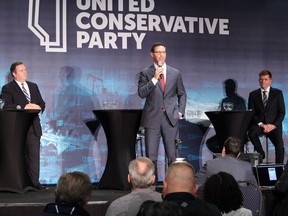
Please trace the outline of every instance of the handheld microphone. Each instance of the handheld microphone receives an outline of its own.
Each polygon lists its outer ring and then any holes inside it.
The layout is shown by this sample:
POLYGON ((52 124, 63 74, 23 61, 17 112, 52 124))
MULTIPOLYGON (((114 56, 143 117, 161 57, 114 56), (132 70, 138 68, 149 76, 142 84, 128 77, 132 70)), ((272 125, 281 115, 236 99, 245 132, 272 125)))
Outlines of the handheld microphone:
MULTIPOLYGON (((162 67, 163 63, 160 61, 157 63, 158 67, 162 67)), ((160 74, 160 79, 164 78, 163 77, 163 74, 160 74)))

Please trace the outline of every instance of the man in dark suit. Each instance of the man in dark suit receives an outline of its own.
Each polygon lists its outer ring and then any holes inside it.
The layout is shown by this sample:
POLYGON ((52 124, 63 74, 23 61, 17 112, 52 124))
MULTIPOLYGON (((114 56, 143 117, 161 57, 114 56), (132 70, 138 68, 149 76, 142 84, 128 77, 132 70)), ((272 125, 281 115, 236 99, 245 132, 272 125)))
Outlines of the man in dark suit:
POLYGON ((255 115, 249 128, 248 136, 250 140, 254 146, 255 150, 260 153, 260 155, 264 160, 265 156, 259 137, 259 136, 264 135, 268 136, 275 148, 276 159, 276 163, 283 163, 284 159, 284 145, 282 135, 282 122, 285 116, 285 105, 282 91, 278 89, 271 87, 272 80, 272 76, 271 72, 267 70, 264 70, 259 73, 259 83, 262 88, 250 92, 248 102, 248 109, 254 111, 255 115))
POLYGON ((157 42, 152 45, 150 54, 153 60, 153 64, 140 72, 138 84, 138 95, 142 98, 146 98, 145 104, 143 109, 141 125, 145 128, 145 138, 146 156, 150 158, 157 168, 157 161, 160 138, 162 137, 166 155, 168 159, 168 164, 171 164, 176 158, 175 142, 178 137, 178 122, 180 118, 183 118, 185 111, 187 97, 180 72, 176 69, 171 67, 166 64, 166 47, 163 43, 157 42))
MULTIPOLYGON (((34 83, 27 81, 27 73, 25 65, 21 62, 14 62, 10 68, 10 72, 14 80, 7 84, 2 87, 2 97, 5 101, 4 109, 32 109, 39 110, 41 114, 45 108, 45 103, 43 100, 37 85, 34 83)), ((42 133, 39 117, 36 117, 33 123, 28 132, 26 140, 26 145, 25 154, 27 169, 28 173, 34 186, 38 189, 45 189, 45 187, 41 185, 39 181, 40 163, 40 140, 42 133)))

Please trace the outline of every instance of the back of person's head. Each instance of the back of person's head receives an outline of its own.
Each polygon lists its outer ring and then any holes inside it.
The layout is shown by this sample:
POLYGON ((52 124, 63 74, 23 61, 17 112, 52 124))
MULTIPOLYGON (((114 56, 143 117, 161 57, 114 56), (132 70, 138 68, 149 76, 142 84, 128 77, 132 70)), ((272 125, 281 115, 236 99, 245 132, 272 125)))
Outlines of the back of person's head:
POLYGON ((204 199, 208 202, 215 204, 219 209, 222 213, 227 213, 233 210, 237 210, 238 209, 242 206, 243 200, 243 196, 241 191, 237 182, 231 174, 224 172, 220 172, 217 174, 215 174, 208 178, 204 186, 204 199))
POLYGON ((174 202, 166 201, 158 202, 150 200, 146 200, 148 201, 143 202, 140 207, 137 216, 179 216, 183 215, 183 211, 181 207, 176 203, 174 202))
POLYGON ((128 181, 132 184, 132 188, 146 188, 151 187, 155 180, 155 173, 154 175, 155 169, 153 162, 148 158, 146 157, 139 157, 139 158, 132 160, 129 165, 129 170, 128 181))
POLYGON ((240 139, 233 137, 228 137, 224 144, 225 152, 226 155, 230 155, 236 157, 238 156, 241 151, 241 145, 242 143, 240 139))
POLYGON ((193 166, 189 163, 185 161, 180 161, 182 162, 175 162, 171 164, 168 168, 165 179, 163 183, 164 186, 163 193, 164 198, 167 194, 177 192, 187 192, 192 194, 195 195, 198 189, 195 183, 195 172, 193 166))
POLYGON ((78 204, 76 205, 82 206, 86 204, 89 200, 91 196, 92 190, 92 184, 91 184, 89 176, 84 173, 76 171, 75 172, 67 173, 62 174, 58 181, 55 191, 55 202, 60 203, 64 202, 65 203, 78 204))

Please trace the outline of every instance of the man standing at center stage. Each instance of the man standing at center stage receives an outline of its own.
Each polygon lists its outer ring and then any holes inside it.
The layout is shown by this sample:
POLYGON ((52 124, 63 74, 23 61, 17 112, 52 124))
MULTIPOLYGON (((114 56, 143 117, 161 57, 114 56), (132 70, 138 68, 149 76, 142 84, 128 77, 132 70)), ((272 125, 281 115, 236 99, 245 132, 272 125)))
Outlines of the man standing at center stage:
POLYGON ((138 95, 142 98, 146 98, 145 104, 143 109, 141 125, 145 128, 145 138, 146 156, 150 158, 157 168, 157 162, 160 139, 162 137, 166 155, 168 159, 168 165, 175 161, 176 155, 175 142, 178 135, 178 120, 184 117, 187 97, 180 72, 176 69, 171 67, 166 64, 166 47, 162 42, 157 42, 152 45, 150 53, 154 63, 140 72, 138 84, 138 95))

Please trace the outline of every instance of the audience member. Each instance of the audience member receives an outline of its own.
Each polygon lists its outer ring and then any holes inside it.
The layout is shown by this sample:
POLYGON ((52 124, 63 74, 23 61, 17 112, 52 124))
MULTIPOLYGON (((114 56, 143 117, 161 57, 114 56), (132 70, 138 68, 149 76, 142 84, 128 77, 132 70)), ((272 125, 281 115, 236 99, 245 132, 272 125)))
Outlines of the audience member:
POLYGON ((49 203, 45 208, 43 213, 34 216, 51 216, 55 215, 60 216, 69 215, 86 216, 90 215, 83 207, 87 204, 91 196, 92 192, 92 185, 89 176, 82 172, 74 171, 76 172, 66 173, 62 174, 58 181, 55 191, 55 203, 49 203))
POLYGON ((215 204, 219 208, 223 215, 228 216, 252 216, 252 211, 243 207, 242 206, 243 200, 243 196, 238 184, 233 176, 228 173, 224 172, 220 172, 217 174, 215 174, 208 178, 205 184, 204 189, 204 199, 208 202, 215 204))
POLYGON ((272 76, 271 72, 267 70, 264 70, 259 73, 259 80, 260 88, 251 92, 250 92, 248 100, 248 109, 254 110, 255 115, 249 128, 248 136, 256 151, 260 153, 261 160, 265 158, 265 154, 260 141, 259 136, 266 135, 271 141, 275 148, 276 159, 276 163, 283 163, 285 150, 282 135, 282 122, 285 116, 285 106, 283 94, 281 90, 271 87, 272 81, 272 76))
POLYGON ((284 170, 279 180, 276 182, 275 187, 276 191, 278 192, 277 195, 277 203, 274 210, 274 216, 282 216, 287 214, 288 210, 288 161, 287 159, 284 170))
POLYGON ((148 200, 141 204, 139 211, 137 215, 138 216, 181 216, 183 215, 183 211, 182 209, 177 203, 166 201, 159 202, 148 200))
POLYGON ((179 162, 175 162, 170 165, 167 172, 164 182, 163 197, 164 201, 168 201, 175 202, 183 208, 184 215, 211 216, 217 215, 220 216, 221 214, 220 210, 213 204, 208 203, 200 199, 195 197, 198 188, 195 182, 195 177, 194 168, 188 163, 184 161, 179 162))
POLYGON ((238 158, 241 153, 240 148, 241 150, 241 140, 237 138, 229 137, 225 142, 222 151, 222 157, 218 157, 214 159, 207 161, 205 165, 196 173, 196 183, 200 186, 198 193, 201 197, 203 190, 203 186, 206 181, 210 176, 219 172, 226 172, 231 174, 237 181, 244 180, 250 181, 257 184, 257 182, 252 168, 252 164, 248 162, 241 160, 238 158))
POLYGON ((128 194, 117 199, 110 204, 106 213, 106 216, 110 216, 125 215, 132 216, 136 215, 139 210, 140 205, 147 200, 162 201, 161 194, 153 190, 152 186, 155 180, 155 168, 153 162, 149 158, 145 157, 140 157, 130 162, 129 167, 128 182, 132 184, 132 191, 128 194))

